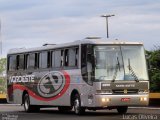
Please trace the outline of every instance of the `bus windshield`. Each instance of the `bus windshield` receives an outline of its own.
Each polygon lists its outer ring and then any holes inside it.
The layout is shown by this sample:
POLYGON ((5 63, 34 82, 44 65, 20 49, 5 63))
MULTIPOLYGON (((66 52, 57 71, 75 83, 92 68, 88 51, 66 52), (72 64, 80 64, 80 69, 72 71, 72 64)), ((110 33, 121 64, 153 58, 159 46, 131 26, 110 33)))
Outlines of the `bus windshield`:
POLYGON ((148 78, 146 64, 143 46, 141 45, 135 46, 137 45, 123 46, 105 46, 100 45, 94 47, 95 68, 95 80, 113 80, 111 81, 120 80, 133 80, 137 81, 142 80, 148 80, 148 78))

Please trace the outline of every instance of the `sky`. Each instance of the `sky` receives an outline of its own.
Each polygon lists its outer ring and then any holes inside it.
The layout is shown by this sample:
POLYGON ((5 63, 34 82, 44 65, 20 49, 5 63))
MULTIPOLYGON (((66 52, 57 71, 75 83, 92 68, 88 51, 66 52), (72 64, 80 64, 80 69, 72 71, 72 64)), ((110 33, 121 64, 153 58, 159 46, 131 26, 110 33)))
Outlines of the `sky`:
POLYGON ((124 41, 128 41, 143 42, 145 49, 149 50, 153 50, 155 46, 160 46, 160 0, 0 0, 0 12, 1 30, 1 34, 0 38, 3 42, 3 47, 2 56, 6 56, 7 52, 11 49, 16 48, 24 48, 37 47, 41 46, 45 43, 61 44, 62 43, 71 42, 77 40, 81 40, 87 37, 92 36, 96 36, 104 38, 108 41, 116 39, 124 41), (106 39, 106 23, 104 18, 99 17, 104 14, 114 14, 114 17, 109 18, 109 39, 106 39))

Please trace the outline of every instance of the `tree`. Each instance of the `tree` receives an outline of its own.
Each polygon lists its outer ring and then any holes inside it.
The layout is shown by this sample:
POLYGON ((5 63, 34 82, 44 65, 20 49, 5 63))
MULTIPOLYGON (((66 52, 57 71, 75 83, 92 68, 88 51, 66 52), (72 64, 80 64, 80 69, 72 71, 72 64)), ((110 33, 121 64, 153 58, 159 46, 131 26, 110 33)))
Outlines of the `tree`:
POLYGON ((159 69, 160 71, 160 50, 155 50, 157 51, 152 52, 150 60, 150 62, 153 68, 159 69))
POLYGON ((6 81, 3 75, 3 72, 7 71, 6 70, 6 58, 1 58, 0 61, 0 94, 3 93, 7 92, 6 91, 6 81))
POLYGON ((148 61, 151 67, 149 70, 150 85, 150 88, 151 92, 160 92, 160 50, 159 48, 153 51, 148 51, 146 52, 148 56, 150 56, 148 61))
POLYGON ((6 58, 1 58, 0 61, 0 74, 2 75, 3 72, 6 71, 6 58))

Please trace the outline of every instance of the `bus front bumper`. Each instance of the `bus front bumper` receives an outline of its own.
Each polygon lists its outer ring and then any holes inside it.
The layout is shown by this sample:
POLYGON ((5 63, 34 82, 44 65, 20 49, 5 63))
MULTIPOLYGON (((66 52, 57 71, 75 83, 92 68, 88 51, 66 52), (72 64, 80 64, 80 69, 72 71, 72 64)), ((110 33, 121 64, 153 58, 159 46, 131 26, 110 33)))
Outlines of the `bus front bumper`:
POLYGON ((147 94, 143 94, 145 95, 95 95, 95 107, 103 107, 118 106, 148 106, 149 102, 149 95, 147 94))

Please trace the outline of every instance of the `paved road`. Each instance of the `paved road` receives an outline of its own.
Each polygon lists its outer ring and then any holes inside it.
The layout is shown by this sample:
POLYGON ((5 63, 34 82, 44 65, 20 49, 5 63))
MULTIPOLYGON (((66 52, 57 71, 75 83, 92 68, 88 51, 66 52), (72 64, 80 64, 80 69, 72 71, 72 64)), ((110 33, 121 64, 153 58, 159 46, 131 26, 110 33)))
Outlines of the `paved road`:
POLYGON ((155 120, 153 119, 159 120, 160 118, 160 108, 130 108, 128 109, 128 113, 125 115, 119 115, 116 110, 112 110, 94 111, 88 111, 82 116, 78 116, 74 114, 74 112, 70 111, 72 112, 61 113, 56 109, 55 108, 43 109, 38 113, 25 113, 22 106, 18 105, 2 105, 1 103, 0 108, 0 120, 140 120, 155 120))

